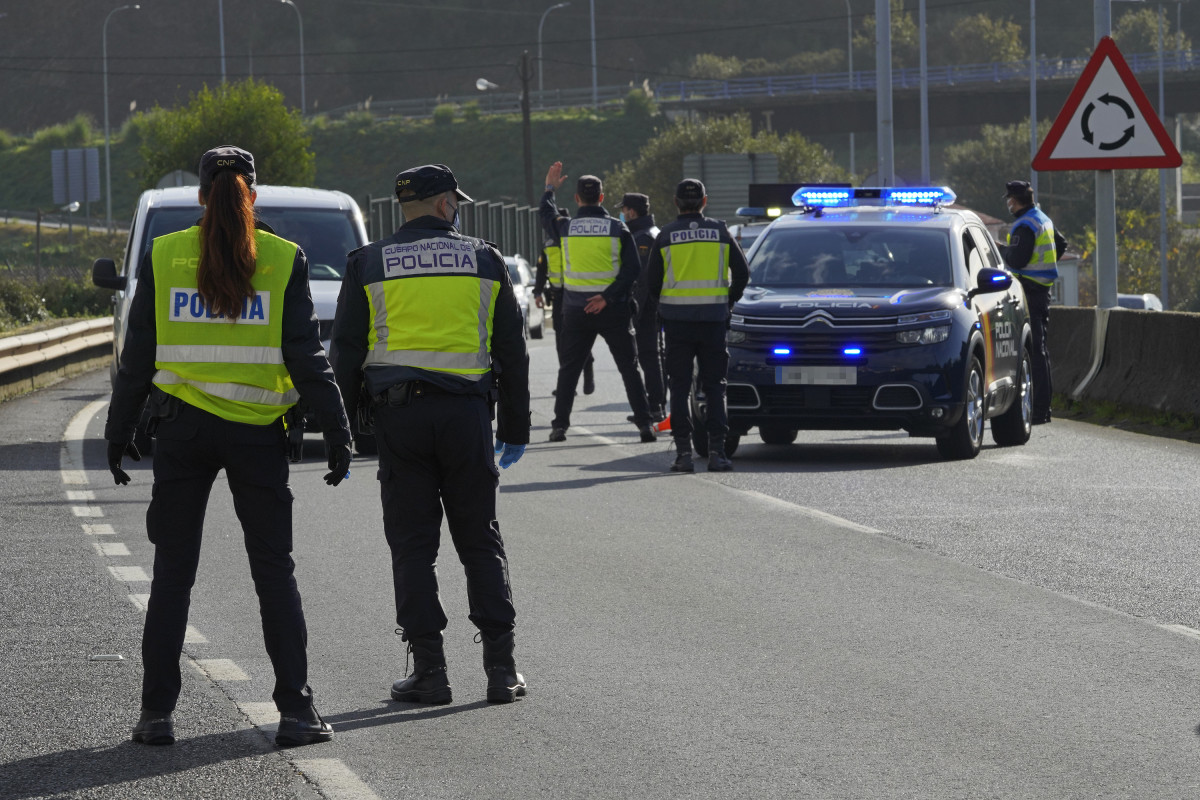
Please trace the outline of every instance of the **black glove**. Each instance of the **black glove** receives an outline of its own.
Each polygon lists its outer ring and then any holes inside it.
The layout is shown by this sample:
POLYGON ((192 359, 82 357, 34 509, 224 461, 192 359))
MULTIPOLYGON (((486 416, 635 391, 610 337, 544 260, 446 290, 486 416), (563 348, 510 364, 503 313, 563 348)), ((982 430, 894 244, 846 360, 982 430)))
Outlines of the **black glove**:
POLYGON ((328 466, 331 471, 324 476, 325 483, 332 486, 338 486, 341 481, 349 477, 349 470, 352 459, 352 452, 349 444, 333 444, 326 436, 325 444, 328 455, 328 466))
POLYGON ((107 447, 107 455, 108 465, 114 477, 116 485, 127 485, 130 481, 130 477, 121 467, 123 455, 128 455, 135 461, 141 461, 141 453, 133 442, 123 443, 109 441, 107 447))

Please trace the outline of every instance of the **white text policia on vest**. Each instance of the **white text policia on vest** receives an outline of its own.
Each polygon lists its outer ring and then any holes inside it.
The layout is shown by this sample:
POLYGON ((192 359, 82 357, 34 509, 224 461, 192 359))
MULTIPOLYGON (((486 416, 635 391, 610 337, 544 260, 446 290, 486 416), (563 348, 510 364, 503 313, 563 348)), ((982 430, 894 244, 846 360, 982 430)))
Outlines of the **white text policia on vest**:
POLYGON ((382 251, 385 274, 389 277, 419 269, 424 273, 436 272, 445 273, 478 273, 475 249, 471 243, 447 238, 434 238, 407 243, 396 243, 384 247, 382 251))
MULTIPOLYGON (((231 322, 225 315, 214 315, 197 290, 184 288, 171 288, 171 309, 168 319, 172 322, 231 322)), ((252 298, 243 298, 242 313, 237 321, 244 324, 263 325, 269 324, 270 308, 270 291, 260 291, 252 298)))

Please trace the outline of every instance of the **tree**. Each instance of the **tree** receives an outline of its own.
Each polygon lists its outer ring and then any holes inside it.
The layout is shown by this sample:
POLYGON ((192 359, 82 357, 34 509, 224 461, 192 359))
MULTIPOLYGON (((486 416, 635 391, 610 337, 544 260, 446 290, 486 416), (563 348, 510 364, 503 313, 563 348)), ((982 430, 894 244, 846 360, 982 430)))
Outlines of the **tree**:
MULTIPOLYGON (((905 10, 903 0, 889 0, 890 6, 892 62, 894 67, 916 66, 919 56, 919 32, 913 15, 905 10)), ((859 31, 854 34, 853 41, 856 52, 856 67, 860 62, 865 66, 873 66, 875 62, 876 44, 876 16, 872 14, 864 17, 859 31)))
POLYGON ((954 64, 1005 62, 1023 60, 1027 55, 1022 42, 1022 27, 1011 21, 995 19, 984 12, 959 19, 951 29, 945 49, 948 62, 954 64))
POLYGON ((140 115, 134 127, 140 137, 140 153, 144 162, 138 178, 144 188, 152 188, 165 175, 175 170, 196 171, 200 157, 207 149, 232 143, 254 154, 258 182, 264 184, 308 186, 315 180, 315 157, 310 149, 311 138, 305 129, 300 112, 286 108, 281 93, 272 86, 248 79, 211 89, 207 87, 192 95, 187 106, 170 110, 157 107, 147 114, 140 115))
POLYGON ((752 134, 749 117, 744 115, 704 120, 680 120, 648 141, 641 149, 636 159, 622 163, 605 177, 606 197, 619 198, 627 191, 637 191, 650 195, 655 208, 670 212, 676 184, 683 178, 683 159, 690 154, 769 152, 778 155, 781 182, 804 181, 822 182, 845 181, 849 178, 844 169, 834 163, 829 151, 795 133, 782 135, 774 132, 752 134))
MULTIPOLYGON (((1123 53, 1152 53, 1158 51, 1158 34, 1159 14, 1158 7, 1137 9, 1124 13, 1113 27, 1112 37, 1116 42, 1123 53)), ((1172 35, 1170 19, 1164 15, 1163 23, 1163 47, 1165 52, 1190 49, 1190 40, 1180 32, 1172 35)))

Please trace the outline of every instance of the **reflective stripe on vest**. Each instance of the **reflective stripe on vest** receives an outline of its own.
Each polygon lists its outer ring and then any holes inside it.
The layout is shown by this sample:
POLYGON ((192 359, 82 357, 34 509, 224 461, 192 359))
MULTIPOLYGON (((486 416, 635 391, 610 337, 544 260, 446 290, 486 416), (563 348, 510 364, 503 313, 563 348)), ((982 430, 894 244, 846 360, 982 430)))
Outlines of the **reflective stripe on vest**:
POLYGON ((664 247, 664 280, 659 302, 665 305, 727 305, 729 292, 729 253, 727 243, 720 241, 719 231, 711 228, 695 231, 676 231, 671 234, 672 241, 676 239, 678 234, 702 235, 713 237, 700 240, 690 240, 678 235, 681 241, 664 247))
POLYGON ((560 289, 564 286, 564 260, 562 247, 549 239, 544 249, 547 265, 547 279, 550 286, 560 289))
MULTIPOLYGON (((1056 262, 1056 248, 1053 223, 1041 210, 1035 207, 1021 216, 1013 226, 1022 225, 1030 228, 1035 236, 1034 248, 1027 267, 1012 270, 1020 276, 1045 286, 1052 286, 1058 277, 1056 262)), ((1007 240, 1011 243, 1011 231, 1007 240)))
POLYGON ((413 275, 370 284, 364 287, 374 323, 368 337, 369 351, 364 363, 404 366, 465 375, 480 375, 490 370, 490 347, 494 309, 500 286, 500 282, 469 275, 445 275, 429 276, 413 275))
POLYGON ((154 239, 152 257, 155 283, 156 367, 153 383, 165 392, 229 421, 261 425, 272 423, 300 399, 283 361, 281 349, 285 294, 298 246, 264 231, 255 231, 257 252, 255 273, 250 279, 256 295, 244 301, 241 314, 235 319, 214 316, 196 287, 200 248, 199 227, 154 239))
POLYGON ((564 265, 564 289, 568 291, 596 293, 616 281, 620 266, 620 230, 605 218, 583 217, 570 220, 566 234, 561 237, 564 265))

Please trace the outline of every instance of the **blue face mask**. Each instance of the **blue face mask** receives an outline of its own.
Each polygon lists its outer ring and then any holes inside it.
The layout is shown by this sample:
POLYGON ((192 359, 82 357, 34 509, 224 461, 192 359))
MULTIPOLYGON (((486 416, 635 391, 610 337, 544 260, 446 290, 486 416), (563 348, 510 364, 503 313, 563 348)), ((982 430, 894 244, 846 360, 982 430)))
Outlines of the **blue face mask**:
POLYGON ((624 211, 620 212, 619 217, 620 221, 625 222, 627 221, 625 213, 623 212, 624 211))

